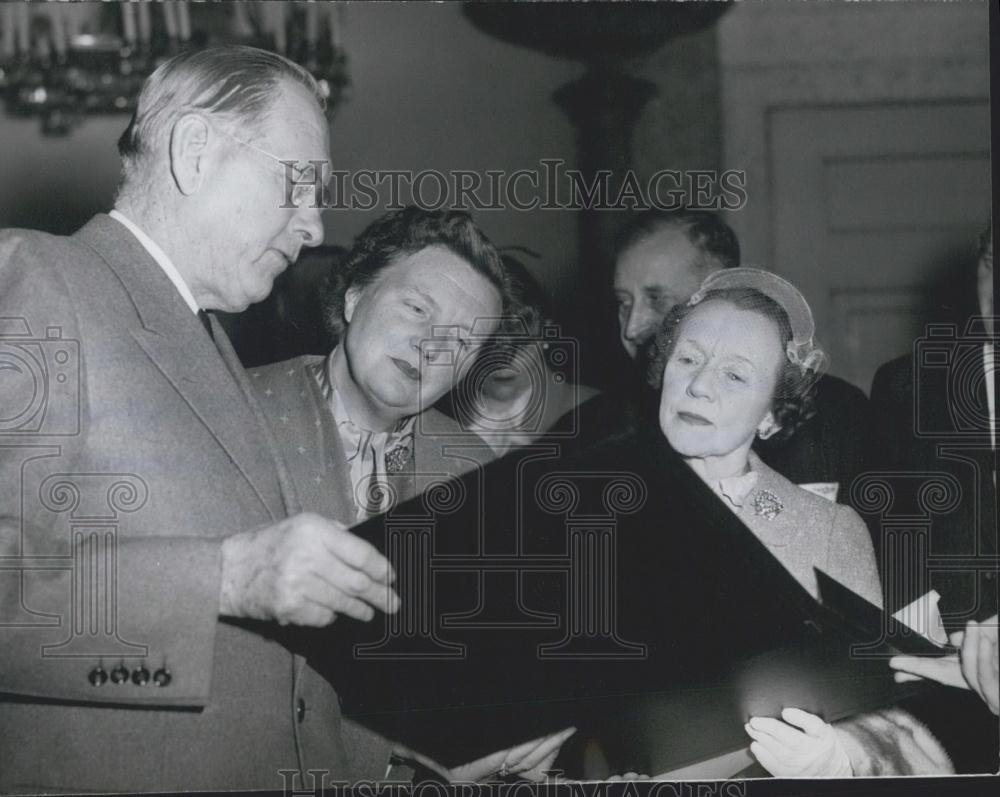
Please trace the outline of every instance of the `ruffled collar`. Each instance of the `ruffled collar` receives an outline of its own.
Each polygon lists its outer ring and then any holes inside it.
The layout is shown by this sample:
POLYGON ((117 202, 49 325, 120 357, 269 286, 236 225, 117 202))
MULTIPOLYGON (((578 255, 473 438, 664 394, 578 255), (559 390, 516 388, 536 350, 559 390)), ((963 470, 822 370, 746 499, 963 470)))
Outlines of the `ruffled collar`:
POLYGON ((742 508, 746 502, 751 492, 756 486, 759 480, 759 472, 752 469, 745 473, 716 480, 711 480, 709 484, 715 492, 726 499, 736 508, 742 508))

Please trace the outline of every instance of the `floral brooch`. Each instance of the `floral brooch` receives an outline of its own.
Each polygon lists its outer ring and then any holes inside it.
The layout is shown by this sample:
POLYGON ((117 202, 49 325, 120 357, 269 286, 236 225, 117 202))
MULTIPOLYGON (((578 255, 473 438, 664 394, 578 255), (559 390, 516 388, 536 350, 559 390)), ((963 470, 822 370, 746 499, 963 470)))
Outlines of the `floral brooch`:
POLYGON ((779 497, 772 492, 766 489, 761 489, 756 491, 752 498, 752 504, 756 515, 761 516, 768 520, 772 520, 784 509, 783 504, 779 497))

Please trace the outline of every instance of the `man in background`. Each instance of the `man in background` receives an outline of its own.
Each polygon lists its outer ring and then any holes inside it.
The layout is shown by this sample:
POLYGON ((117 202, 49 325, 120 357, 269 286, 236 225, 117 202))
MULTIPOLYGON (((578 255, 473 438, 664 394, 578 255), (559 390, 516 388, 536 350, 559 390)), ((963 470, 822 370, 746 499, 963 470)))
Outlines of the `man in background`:
MULTIPOLYGON (((931 477, 945 473, 955 505, 927 512, 931 522, 926 553, 933 557, 926 584, 907 584, 893 572, 885 572, 889 598, 904 604, 916 597, 912 590, 937 589, 942 618, 948 631, 961 630, 969 619, 979 620, 997 613, 997 537, 995 356, 993 304, 992 225, 979 236, 976 264, 976 289, 966 286, 968 311, 950 324, 930 326, 925 337, 915 342, 913 351, 881 366, 873 379, 870 454, 873 470, 931 477), (956 559, 954 567, 946 560, 956 559)), ((921 497, 899 494, 895 498, 919 502, 921 497)), ((915 513, 920 514, 928 508, 914 505, 915 513)))
MULTIPOLYGON (((710 273, 740 265, 740 247, 735 233, 713 212, 698 210, 661 211, 653 210, 637 214, 619 233, 615 247, 614 291, 617 304, 621 345, 644 374, 646 367, 646 349, 668 311, 676 304, 686 302, 710 273)), ((816 414, 787 440, 756 440, 754 449, 768 465, 790 480, 825 497, 847 503, 851 481, 862 471, 867 398, 860 389, 836 377, 824 375, 816 385, 816 414)), ((646 395, 640 401, 655 408, 657 397, 646 395)))
MULTIPOLYGON (((965 299, 954 307, 951 323, 929 325, 926 334, 915 343, 911 352, 880 366, 872 382, 868 461, 875 476, 888 484, 892 514, 913 519, 904 529, 896 528, 878 513, 866 513, 880 559, 887 609, 895 610, 934 589, 939 597, 937 604, 943 626, 949 632, 962 631, 970 621, 995 623, 998 603, 998 548, 996 470, 995 324, 993 299, 992 224, 979 236, 974 281, 971 268, 960 285, 965 299)), ((950 752, 958 772, 996 772, 998 744, 997 720, 972 693, 955 692, 926 698, 910 707, 913 713, 928 723, 950 752)))

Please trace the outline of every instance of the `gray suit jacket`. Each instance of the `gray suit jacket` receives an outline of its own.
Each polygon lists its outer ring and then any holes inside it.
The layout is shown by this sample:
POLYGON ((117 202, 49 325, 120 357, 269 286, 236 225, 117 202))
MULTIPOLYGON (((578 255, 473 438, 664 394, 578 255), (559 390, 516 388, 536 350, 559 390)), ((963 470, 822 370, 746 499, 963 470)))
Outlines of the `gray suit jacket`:
POLYGON ((273 638, 269 626, 219 620, 220 542, 228 535, 283 519, 295 506, 242 370, 217 323, 218 349, 165 275, 133 236, 115 220, 100 214, 70 238, 16 230, 0 233, 0 527, 0 790, 126 791, 279 788, 299 769, 324 769, 341 778, 351 776, 341 740, 339 702, 333 689, 273 638))

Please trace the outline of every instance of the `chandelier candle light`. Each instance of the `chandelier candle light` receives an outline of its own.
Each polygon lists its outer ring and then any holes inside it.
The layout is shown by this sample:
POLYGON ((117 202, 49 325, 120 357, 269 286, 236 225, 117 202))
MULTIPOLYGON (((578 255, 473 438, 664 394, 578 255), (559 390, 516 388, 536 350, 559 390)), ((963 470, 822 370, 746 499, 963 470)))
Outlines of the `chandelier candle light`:
POLYGON ((9 114, 40 117, 43 134, 66 135, 89 114, 131 113, 145 78, 162 62, 183 48, 228 43, 248 44, 284 54, 313 73, 326 97, 329 114, 339 105, 349 81, 346 56, 342 48, 343 6, 332 2, 251 2, 229 3, 139 2, 129 1, 117 3, 0 2, 0 98, 9 114))

